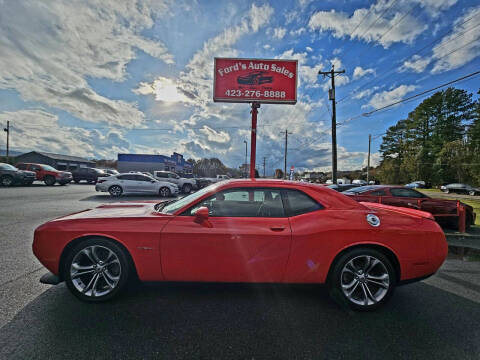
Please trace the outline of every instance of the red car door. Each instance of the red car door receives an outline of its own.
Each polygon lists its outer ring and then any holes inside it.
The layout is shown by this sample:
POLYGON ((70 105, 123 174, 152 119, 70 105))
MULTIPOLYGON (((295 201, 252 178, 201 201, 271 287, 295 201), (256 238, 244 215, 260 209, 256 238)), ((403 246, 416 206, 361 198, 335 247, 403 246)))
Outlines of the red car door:
POLYGON ((165 279, 171 281, 214 281, 237 282, 282 282, 290 250, 291 240, 291 229, 283 207, 280 190, 273 188, 232 188, 219 193, 193 206, 181 215, 177 216, 168 223, 161 233, 161 264, 165 279), (209 210, 209 218, 201 223, 195 222, 194 212, 205 205, 209 210))

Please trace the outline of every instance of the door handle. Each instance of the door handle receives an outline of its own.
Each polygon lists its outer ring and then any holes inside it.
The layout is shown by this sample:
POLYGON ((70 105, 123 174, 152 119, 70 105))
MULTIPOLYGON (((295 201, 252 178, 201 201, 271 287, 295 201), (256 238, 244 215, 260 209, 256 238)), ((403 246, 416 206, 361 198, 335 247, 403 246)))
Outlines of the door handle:
POLYGON ((285 228, 285 226, 272 226, 269 228, 273 231, 279 232, 284 230, 285 228))

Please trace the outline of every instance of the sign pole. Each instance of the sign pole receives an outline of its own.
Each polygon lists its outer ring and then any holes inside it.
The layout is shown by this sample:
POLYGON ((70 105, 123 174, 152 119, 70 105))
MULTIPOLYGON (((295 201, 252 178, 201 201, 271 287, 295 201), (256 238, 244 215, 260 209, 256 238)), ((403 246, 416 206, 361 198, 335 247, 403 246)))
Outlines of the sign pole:
POLYGON ((258 108, 260 108, 260 103, 256 102, 252 102, 251 108, 252 107, 251 113, 252 115, 251 138, 251 151, 250 156, 251 154, 250 163, 250 178, 255 178, 255 173, 256 151, 256 138, 257 120, 258 108))

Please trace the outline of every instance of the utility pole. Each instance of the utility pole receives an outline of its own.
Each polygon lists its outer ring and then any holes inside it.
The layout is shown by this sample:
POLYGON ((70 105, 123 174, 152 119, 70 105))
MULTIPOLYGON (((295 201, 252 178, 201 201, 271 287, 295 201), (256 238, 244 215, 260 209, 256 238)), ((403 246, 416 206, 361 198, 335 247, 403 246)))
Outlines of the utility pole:
POLYGON ((244 141, 245 145, 245 157, 244 174, 245 178, 247 178, 247 155, 248 147, 248 143, 245 139, 244 141))
POLYGON ((367 169, 367 186, 369 182, 369 175, 370 161, 371 145, 371 134, 369 134, 368 148, 368 152, 367 169))
POLYGON ((263 176, 265 179, 265 173, 266 161, 266 157, 263 157, 263 176))
POLYGON ((345 73, 345 70, 337 71, 334 70, 334 65, 332 64, 331 71, 325 72, 319 71, 319 75, 327 76, 331 78, 331 83, 332 87, 329 91, 329 98, 332 102, 332 183, 335 184, 337 183, 337 156, 336 133, 336 113, 335 90, 335 83, 334 79, 336 74, 340 74, 345 73))
POLYGON ((6 160, 8 164, 9 158, 9 136, 10 130, 9 125, 9 121, 7 121, 7 127, 3 129, 5 130, 7 136, 6 147, 6 160))
POLYGON ((293 133, 289 133, 287 128, 285 131, 285 145, 284 162, 284 174, 283 178, 286 179, 287 163, 287 158, 288 140, 288 135, 293 133))

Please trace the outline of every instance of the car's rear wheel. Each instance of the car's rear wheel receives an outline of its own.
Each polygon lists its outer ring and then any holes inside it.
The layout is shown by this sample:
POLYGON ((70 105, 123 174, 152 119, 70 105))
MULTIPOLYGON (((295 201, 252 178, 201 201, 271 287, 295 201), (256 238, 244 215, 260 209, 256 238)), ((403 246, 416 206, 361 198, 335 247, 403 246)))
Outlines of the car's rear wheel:
POLYGON ((332 294, 335 297, 339 296, 342 303, 346 303, 349 307, 355 310, 366 311, 373 310, 383 305, 389 299, 393 292, 396 280, 395 271, 391 262, 382 252, 369 248, 357 248, 343 254, 335 263, 328 283, 332 294))
POLYGON ((84 301, 91 302, 99 302, 109 300, 118 294, 127 284, 130 272, 130 268, 127 255, 123 249, 112 241, 102 238, 90 238, 78 244, 67 256, 63 273, 68 288, 75 296, 84 301))
POLYGON ((167 187, 161 187, 159 190, 159 195, 163 197, 170 197, 171 193, 170 189, 167 187))
POLYGON ((12 176, 7 175, 3 175, 5 176, 2 176, 1 181, 2 186, 9 187, 9 186, 13 186, 14 181, 12 176))
POLYGON ((52 186, 54 185, 56 180, 55 181, 55 177, 51 176, 46 176, 44 179, 44 183, 48 186, 52 186))
POLYGON ((189 184, 184 184, 183 189, 182 187, 182 191, 186 194, 189 194, 191 192, 192 188, 193 187, 189 184))
POLYGON ((120 186, 116 185, 112 185, 108 190, 111 196, 114 197, 118 197, 122 195, 123 191, 123 190, 120 186))
POLYGON ((80 181, 79 179, 74 179, 74 181, 77 185, 80 181))

